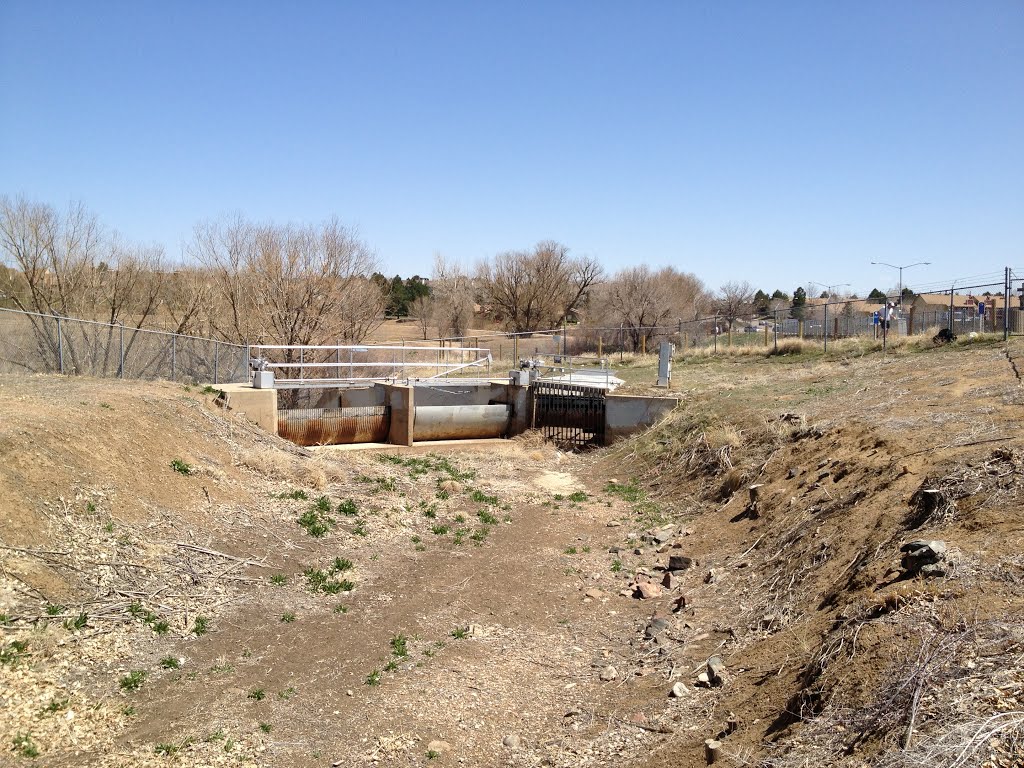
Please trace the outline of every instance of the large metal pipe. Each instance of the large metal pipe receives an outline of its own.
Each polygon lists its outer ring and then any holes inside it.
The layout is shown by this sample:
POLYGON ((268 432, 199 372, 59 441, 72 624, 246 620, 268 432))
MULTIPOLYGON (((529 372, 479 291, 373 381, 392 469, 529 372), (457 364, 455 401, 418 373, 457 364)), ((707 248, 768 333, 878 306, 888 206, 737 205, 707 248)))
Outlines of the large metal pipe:
POLYGON ((415 407, 414 441, 457 439, 488 438, 502 437, 507 433, 510 419, 510 407, 505 404, 492 405, 426 406, 415 407))

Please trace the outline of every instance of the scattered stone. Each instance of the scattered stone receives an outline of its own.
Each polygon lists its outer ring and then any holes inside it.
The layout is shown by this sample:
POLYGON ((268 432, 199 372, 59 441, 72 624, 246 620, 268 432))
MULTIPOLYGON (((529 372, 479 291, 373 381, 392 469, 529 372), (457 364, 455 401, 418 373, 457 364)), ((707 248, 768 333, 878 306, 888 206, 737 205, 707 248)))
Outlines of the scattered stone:
POLYGON ((935 565, 945 558, 947 546, 943 540, 916 540, 904 544, 900 549, 904 553, 901 564, 904 570, 911 574, 921 573, 926 576, 936 576, 945 574, 945 569, 941 567, 930 568, 925 572, 926 567, 935 565))
POLYGON ((802 467, 797 466, 789 469, 787 475, 787 479, 793 479, 800 475, 804 471, 802 467))
POLYGON ((667 572, 662 579, 662 586, 669 590, 673 590, 680 585, 681 581, 678 576, 671 572, 667 572))
POLYGON ((519 736, 514 734, 508 734, 502 740, 502 745, 510 749, 515 749, 519 748, 521 744, 521 740, 519 736))
POLYGON ((674 536, 674 526, 669 526, 653 533, 651 538, 656 543, 660 545, 669 542, 674 536))
POLYGON ((712 584, 716 582, 718 575, 715 569, 711 567, 705 575, 704 580, 704 584, 712 584))
POLYGON ((478 624, 468 624, 468 636, 472 638, 477 638, 482 637, 486 634, 482 626, 478 624))
POLYGON ((594 588, 585 591, 585 597, 595 600, 599 600, 603 598, 605 594, 602 590, 594 588))
POLYGON ((618 554, 622 551, 620 547, 616 546, 611 546, 608 550, 609 555, 610 554, 618 554))
POLYGON ((662 590, 660 586, 649 582, 642 582, 636 585, 636 594, 641 599, 652 599, 658 597, 662 594, 662 590))
POLYGON ((434 752, 438 754, 442 754, 451 751, 452 747, 448 742, 441 740, 433 740, 428 743, 427 748, 427 752, 434 752))
POLYGON ((639 547, 638 547, 633 550, 633 554, 639 556, 643 554, 643 549, 639 547))
POLYGON ((623 524, 619 521, 615 520, 612 520, 606 523, 606 527, 619 527, 623 524))
POLYGON ((687 695, 688 690, 684 683, 680 682, 676 682, 672 687, 670 691, 669 696, 673 698, 681 698, 687 695))
POLYGON ((926 578, 943 577, 948 574, 944 565, 938 563, 934 563, 923 566, 920 570, 919 573, 926 578))
POLYGON ((669 628, 671 622, 667 617, 655 614, 645 629, 645 637, 652 640, 669 628))
POLYGON ((710 685, 710 679, 708 673, 705 671, 698 673, 697 679, 697 683, 706 686, 710 685))
POLYGON ((770 631, 778 627, 778 617, 774 614, 767 614, 760 620, 760 628, 763 630, 770 631))
POLYGON ((631 587, 628 587, 620 590, 619 595, 626 597, 630 597, 634 595, 635 589, 631 587))
POLYGON ((349 689, 347 690, 346 691, 346 696, 350 697, 354 696, 354 694, 353 690, 349 689))
POLYGON ((616 680, 618 676, 617 671, 614 666, 608 665, 600 672, 599 678, 601 681, 608 682, 616 680))
POLYGON ((711 656, 707 662, 707 675, 710 683, 714 686, 719 686, 723 684, 724 680, 725 666, 723 660, 718 656, 711 656))
POLYGON ((672 555, 669 557, 668 568, 669 571, 685 570, 691 567, 694 563, 692 558, 681 555, 672 555))
POLYGON ((672 611, 677 612, 688 607, 692 607, 691 603, 687 595, 683 594, 678 596, 672 603, 672 611))

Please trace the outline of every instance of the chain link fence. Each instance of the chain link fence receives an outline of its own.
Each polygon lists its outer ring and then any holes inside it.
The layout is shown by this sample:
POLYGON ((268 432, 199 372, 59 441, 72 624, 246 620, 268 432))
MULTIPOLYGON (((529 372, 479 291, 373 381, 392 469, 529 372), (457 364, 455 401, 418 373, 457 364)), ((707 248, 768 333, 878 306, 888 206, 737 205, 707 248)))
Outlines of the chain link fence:
POLYGON ((248 380, 248 354, 245 346, 210 339, 0 308, 0 373, 58 373, 112 378, 163 379, 188 383, 215 383, 243 382, 248 380))

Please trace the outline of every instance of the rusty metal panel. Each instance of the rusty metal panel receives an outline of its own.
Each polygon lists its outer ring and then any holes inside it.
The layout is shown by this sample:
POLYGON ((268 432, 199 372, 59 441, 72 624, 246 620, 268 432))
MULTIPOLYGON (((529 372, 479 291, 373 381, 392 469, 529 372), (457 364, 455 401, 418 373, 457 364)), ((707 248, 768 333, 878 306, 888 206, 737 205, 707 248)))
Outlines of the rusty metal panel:
POLYGON ((278 432, 281 437, 301 445, 323 445, 346 444, 387 441, 390 425, 390 408, 386 406, 296 409, 280 410, 278 416, 278 432))
POLYGON ((534 386, 534 427, 541 429, 545 437, 565 450, 577 450, 590 446, 600 446, 604 442, 606 395, 605 389, 565 383, 537 382, 534 386))
POLYGON ((507 432, 510 418, 510 411, 507 404, 490 405, 422 406, 415 407, 414 440, 478 439, 503 437, 507 432))

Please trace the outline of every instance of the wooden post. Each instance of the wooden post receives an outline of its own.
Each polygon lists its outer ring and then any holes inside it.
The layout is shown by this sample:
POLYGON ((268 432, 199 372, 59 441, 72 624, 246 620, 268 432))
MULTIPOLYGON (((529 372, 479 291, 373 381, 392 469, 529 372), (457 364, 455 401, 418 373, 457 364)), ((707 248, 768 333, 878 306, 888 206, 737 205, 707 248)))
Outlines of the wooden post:
POLYGON ((764 345, 767 347, 769 344, 769 329, 767 325, 765 325, 764 328, 764 345))
POLYGON ((599 333, 598 337, 597 354, 598 358, 603 358, 603 337, 599 333))
POLYGON ((646 336, 641 330, 640 343, 640 354, 645 356, 646 352, 646 336))
POLYGON ((801 318, 798 322, 798 336, 801 341, 804 337, 804 322, 801 318))

